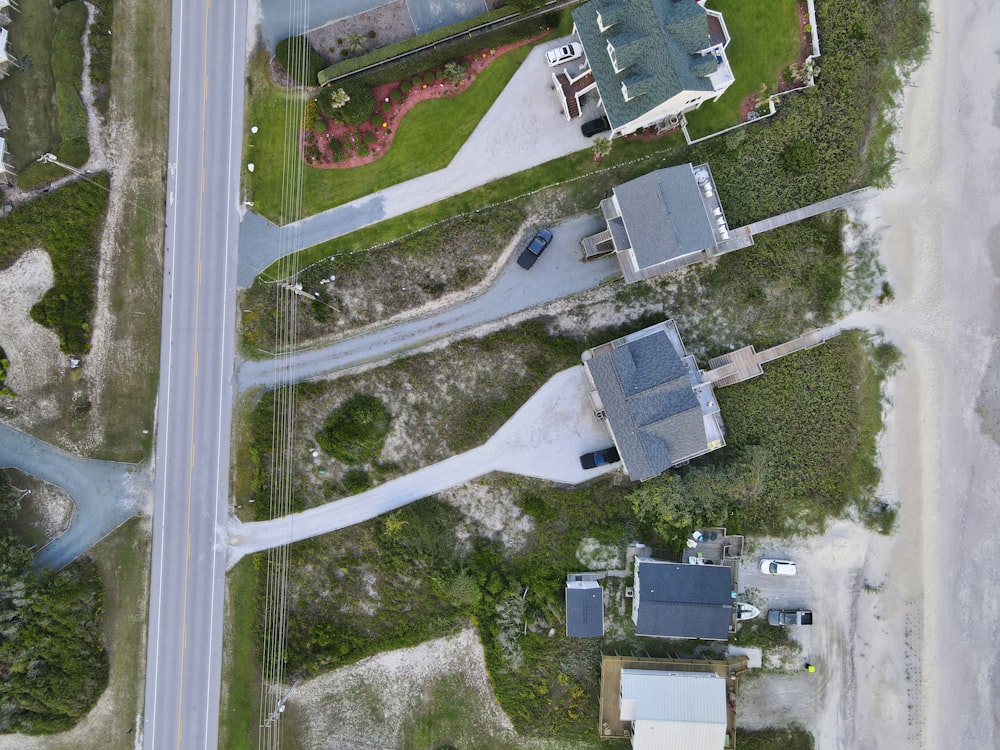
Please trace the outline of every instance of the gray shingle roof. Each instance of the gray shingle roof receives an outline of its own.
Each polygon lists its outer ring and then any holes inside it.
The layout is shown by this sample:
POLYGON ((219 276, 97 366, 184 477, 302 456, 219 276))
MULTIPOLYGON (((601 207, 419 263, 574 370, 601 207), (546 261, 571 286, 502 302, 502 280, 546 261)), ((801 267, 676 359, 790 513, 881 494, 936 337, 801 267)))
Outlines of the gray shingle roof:
POLYGON ((693 391, 688 371, 666 333, 660 330, 593 357, 585 362, 599 393, 623 462, 630 477, 642 481, 656 476, 672 466, 705 452, 708 444, 702 411, 693 391))
POLYGON ((732 572, 725 566, 674 564, 640 560, 637 565, 637 582, 639 602, 636 629, 638 635, 685 638, 727 639, 732 619, 732 572))
MULTIPOLYGON (((578 34, 584 46, 606 113, 613 128, 618 128, 636 119, 681 91, 711 91, 713 87, 706 74, 697 74, 690 65, 697 53, 711 46, 706 12, 693 0, 592 0, 572 11, 578 34), (648 93, 626 101, 621 90, 621 82, 628 77, 651 78, 648 93), (620 72, 616 72, 606 49, 609 38, 615 46, 620 72), (606 24, 613 23, 603 33, 597 23, 598 10, 606 24), (627 40, 627 50, 620 57, 616 40, 627 40)), ((705 70, 711 61, 704 61, 705 70)))
POLYGON ((716 245, 715 233, 694 174, 689 163, 651 172, 614 188, 623 222, 640 270, 673 259, 712 248, 716 245))
POLYGON ((566 591, 566 623, 567 637, 600 637, 604 635, 603 609, 603 596, 602 589, 598 584, 587 588, 567 586, 566 591))

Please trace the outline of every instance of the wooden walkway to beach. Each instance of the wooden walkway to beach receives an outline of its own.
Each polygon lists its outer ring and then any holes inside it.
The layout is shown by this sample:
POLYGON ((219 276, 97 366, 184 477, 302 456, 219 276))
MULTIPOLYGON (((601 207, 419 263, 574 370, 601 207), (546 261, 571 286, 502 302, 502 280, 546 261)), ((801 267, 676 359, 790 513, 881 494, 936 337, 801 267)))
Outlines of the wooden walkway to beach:
POLYGON ((875 191, 869 188, 865 188, 840 195, 741 227, 729 230, 730 239, 719 241, 715 250, 710 252, 713 256, 725 254, 752 245, 754 235, 831 211, 843 208, 871 197, 875 191))
POLYGON ((841 333, 837 325, 811 331, 789 341, 759 352, 751 345, 710 360, 708 371, 702 371, 703 382, 711 383, 716 387, 723 387, 748 380, 763 374, 763 365, 795 352, 815 347, 841 333))

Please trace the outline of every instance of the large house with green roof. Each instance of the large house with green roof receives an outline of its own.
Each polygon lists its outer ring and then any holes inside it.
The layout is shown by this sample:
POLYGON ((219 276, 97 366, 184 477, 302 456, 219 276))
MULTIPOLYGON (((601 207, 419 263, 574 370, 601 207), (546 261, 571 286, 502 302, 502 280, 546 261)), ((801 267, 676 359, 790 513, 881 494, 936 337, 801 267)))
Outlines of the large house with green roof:
POLYGON ((722 15, 715 11, 708 11, 694 0, 590 0, 573 11, 574 34, 584 46, 585 62, 554 74, 556 88, 562 99, 564 113, 570 118, 579 115, 582 96, 595 89, 611 126, 612 136, 630 134, 641 128, 654 128, 664 131, 676 128, 682 115, 707 101, 718 99, 735 79, 725 54, 729 36, 722 15))

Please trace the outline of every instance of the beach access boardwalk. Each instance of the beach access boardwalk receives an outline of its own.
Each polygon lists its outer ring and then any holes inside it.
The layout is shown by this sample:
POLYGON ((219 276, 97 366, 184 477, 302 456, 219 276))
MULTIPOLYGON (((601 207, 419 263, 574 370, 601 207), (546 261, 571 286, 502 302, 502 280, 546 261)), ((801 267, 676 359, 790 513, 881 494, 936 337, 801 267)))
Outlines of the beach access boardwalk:
POLYGON ((862 188, 802 207, 743 226, 729 230, 730 239, 719 241, 714 251, 709 252, 710 257, 720 256, 755 244, 752 236, 828 212, 844 208, 874 196, 876 191, 870 188, 862 188))
POLYGON ((791 340, 759 352, 751 345, 711 359, 709 363, 710 370, 702 371, 703 382, 712 383, 714 387, 724 387, 748 380, 763 374, 763 365, 790 354, 815 347, 836 336, 842 331, 837 324, 823 328, 815 329, 791 340))

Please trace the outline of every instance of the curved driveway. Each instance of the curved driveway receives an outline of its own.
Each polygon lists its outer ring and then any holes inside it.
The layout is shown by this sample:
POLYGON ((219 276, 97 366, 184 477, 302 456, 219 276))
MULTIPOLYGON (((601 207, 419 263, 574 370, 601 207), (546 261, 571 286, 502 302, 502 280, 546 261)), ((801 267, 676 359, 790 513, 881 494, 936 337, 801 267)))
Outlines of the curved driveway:
POLYGON ((0 468, 14 468, 64 489, 74 501, 75 509, 70 528, 35 555, 34 566, 58 569, 70 563, 129 518, 142 513, 151 493, 151 482, 147 467, 78 457, 4 424, 0 424, 0 468))
POLYGON ((241 222, 238 279, 239 287, 248 287, 257 275, 280 257, 280 253, 304 249, 356 230, 434 203, 551 160, 592 147, 591 140, 582 136, 578 119, 568 123, 561 113, 555 94, 550 90, 551 72, 544 60, 544 49, 559 43, 555 40, 533 49, 449 165, 445 168, 407 181, 280 228, 257 214, 248 212, 241 222))
POLYGON ((359 523, 494 471, 500 471, 569 484, 577 484, 615 470, 617 465, 586 471, 580 467, 580 454, 606 447, 611 441, 603 424, 594 417, 589 397, 589 385, 582 365, 555 374, 484 445, 385 483, 358 495, 269 521, 248 523, 230 520, 229 568, 235 565, 244 555, 316 536, 359 523))
POLYGON ((459 331, 468 330, 522 311, 593 288, 605 281, 620 275, 617 261, 611 256, 584 263, 581 259, 580 238, 604 228, 595 214, 576 216, 554 229, 554 240, 529 272, 517 266, 512 257, 495 282, 482 294, 429 315, 409 320, 316 349, 303 351, 283 360, 245 361, 239 369, 238 380, 241 388, 299 381, 352 369, 360 365, 389 358, 407 350, 412 350, 459 331))

